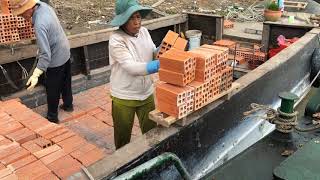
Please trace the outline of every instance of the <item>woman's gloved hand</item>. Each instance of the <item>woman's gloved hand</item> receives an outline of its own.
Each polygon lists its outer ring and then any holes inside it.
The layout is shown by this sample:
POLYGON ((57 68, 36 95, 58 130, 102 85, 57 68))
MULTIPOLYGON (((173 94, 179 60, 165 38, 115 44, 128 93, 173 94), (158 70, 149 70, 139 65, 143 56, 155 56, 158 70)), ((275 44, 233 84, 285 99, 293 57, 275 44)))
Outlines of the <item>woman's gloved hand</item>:
POLYGON ((146 69, 147 69, 148 74, 152 74, 158 72, 160 65, 160 64, 159 60, 153 60, 147 63, 147 65, 146 69))
POLYGON ((26 84, 26 86, 30 86, 27 88, 27 90, 32 91, 37 84, 38 83, 38 79, 41 74, 43 74, 43 71, 37 68, 34 69, 36 70, 34 70, 32 75, 29 79, 26 84))

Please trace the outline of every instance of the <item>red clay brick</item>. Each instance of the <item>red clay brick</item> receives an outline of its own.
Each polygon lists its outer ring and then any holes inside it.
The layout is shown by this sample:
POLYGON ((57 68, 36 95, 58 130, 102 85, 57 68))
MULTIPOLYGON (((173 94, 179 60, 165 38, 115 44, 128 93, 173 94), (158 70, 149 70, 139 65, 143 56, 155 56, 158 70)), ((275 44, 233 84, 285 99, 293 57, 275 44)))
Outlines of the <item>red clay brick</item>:
POLYGON ((59 180, 59 178, 55 175, 52 173, 47 173, 49 174, 45 174, 40 176, 35 179, 36 180, 59 180))
POLYGON ((10 175, 11 173, 12 175, 12 170, 11 169, 7 167, 7 168, 0 170, 0 179, 10 175))
POLYGON ((45 165, 47 165, 67 155, 67 153, 62 149, 59 150, 40 159, 45 165))
POLYGON ((67 128, 61 128, 63 129, 59 129, 44 136, 44 138, 49 139, 51 139, 55 137, 63 134, 69 131, 68 130, 67 128))
POLYGON ((174 45, 174 44, 179 36, 180 35, 176 33, 170 30, 169 30, 163 40, 163 42, 164 42, 170 45, 174 45))
POLYGON ((37 160, 35 156, 31 155, 28 156, 17 161, 13 163, 8 165, 8 167, 14 170, 15 171, 33 162, 37 160))
POLYGON ((5 116, 2 117, 0 123, 0 127, 2 127, 6 125, 8 123, 12 122, 16 122, 16 120, 12 118, 12 117, 5 113, 4 112, 5 116))
POLYGON ((227 47, 231 49, 232 47, 234 49, 235 48, 237 43, 234 41, 229 40, 225 39, 221 39, 223 40, 219 40, 213 43, 215 45, 220 46, 227 47))
POLYGON ((113 126, 113 121, 110 115, 110 114, 105 111, 99 113, 95 115, 94 116, 94 117, 100 120, 101 121, 102 121, 110 126, 114 127, 113 126))
POLYGON ((40 120, 41 119, 37 120, 35 120, 29 119, 31 120, 20 121, 24 126, 33 131, 35 131, 40 128, 43 127, 47 126, 49 123, 48 121, 40 120))
POLYGON ((45 148, 51 146, 53 143, 51 141, 41 137, 38 138, 33 141, 42 148, 45 148))
POLYGON ((108 114, 103 121, 103 122, 112 127, 113 127, 113 120, 112 115, 108 114))
POLYGON ((228 29, 229 28, 233 28, 234 27, 234 23, 232 21, 228 20, 224 20, 224 28, 228 29))
POLYGON ((12 133, 23 128, 24 128, 20 123, 16 121, 13 121, 8 123, 4 125, 1 125, 0 128, 0 135, 6 135, 10 133, 12 133))
POLYGON ((32 153, 39 151, 43 148, 41 147, 37 144, 36 145, 35 141, 29 141, 25 143, 21 145, 21 146, 27 150, 32 153))
POLYGON ((92 116, 97 114, 103 111, 104 110, 99 107, 95 107, 97 108, 91 109, 87 112, 89 115, 93 115, 92 116))
POLYGON ((53 132, 57 131, 63 128, 62 126, 54 124, 55 123, 51 123, 46 126, 41 128, 40 128, 34 131, 36 132, 43 137, 44 137, 49 134, 53 132))
POLYGON ((83 165, 87 167, 96 162, 104 157, 104 155, 103 151, 97 148, 94 149, 88 152, 84 152, 76 151, 70 154, 72 156, 82 163, 83 165))
POLYGON ((180 35, 170 30, 168 32, 162 41, 161 45, 156 57, 158 58, 164 53, 172 47, 173 47, 174 44, 179 36, 180 35))
POLYGON ((86 142, 82 137, 78 136, 73 136, 58 143, 58 145, 62 147, 67 154, 68 152, 68 154, 76 150, 80 147, 84 145, 85 145, 86 142))
POLYGON ((61 147, 55 144, 56 145, 53 145, 41 150, 34 153, 33 152, 34 156, 35 156, 39 159, 52 153, 57 151, 61 149, 61 147))
POLYGON ((212 51, 205 50, 198 48, 196 49, 192 49, 194 50, 187 52, 191 55, 196 59, 196 69, 201 70, 207 70, 209 68, 213 67, 216 63, 218 58, 217 53, 215 53, 212 51))
POLYGON ((189 53, 182 51, 174 49, 171 49, 165 53, 159 58, 160 62, 160 68, 163 69, 173 71, 173 72, 180 73, 184 74, 195 69, 195 59, 189 53))
POLYGON ((85 153, 86 153, 96 148, 98 148, 94 145, 89 143, 86 143, 86 144, 80 147, 77 151, 79 151, 85 153))
POLYGON ((0 147, 0 159, 6 158, 5 157, 15 153, 22 149, 17 142, 12 142, 12 143, 0 147))
POLYGON ((34 179, 42 176, 43 175, 47 174, 51 172, 40 160, 33 162, 19 169, 15 172, 19 179, 34 179))
POLYGON ((189 109, 187 109, 187 106, 189 106, 188 102, 183 105, 179 106, 179 107, 160 101, 159 103, 158 101, 157 107, 159 110, 160 111, 177 118, 179 119, 188 115, 189 111, 189 109))
POLYGON ((94 117, 102 121, 108 116, 108 113, 105 111, 103 111, 93 116, 94 117))
POLYGON ((71 131, 68 132, 53 138, 50 140, 53 141, 54 143, 58 143, 62 141, 71 137, 75 136, 75 133, 71 131))
POLYGON ((60 178, 64 179, 77 172, 81 169, 81 165, 78 161, 74 159, 69 155, 68 155, 59 159, 48 165, 49 168, 60 178))
POLYGON ((71 117, 64 119, 63 123, 64 122, 66 122, 74 120, 86 115, 87 113, 86 112, 81 110, 82 111, 79 111, 71 113, 71 117))
POLYGON ((5 165, 7 165, 15 162, 28 156, 29 154, 30 156, 30 152, 22 148, 19 151, 4 158, 0 160, 1 163, 5 165))
POLYGON ((183 104, 187 101, 191 100, 193 97, 193 88, 189 87, 180 87, 176 86, 166 83, 161 82, 156 84, 156 94, 157 102, 161 101, 166 103, 171 104, 175 106, 179 106, 183 104))
POLYGON ((8 139, 4 138, 6 139, 1 140, 0 142, 0 146, 4 145, 8 145, 8 144, 12 143, 12 141, 8 139))
POLYGON ((12 133, 11 133, 5 136, 7 137, 13 141, 15 141, 21 144, 22 144, 26 142, 31 140, 36 139, 36 134, 28 129, 26 128, 24 128, 19 130, 12 133))
POLYGON ((18 176, 15 174, 11 174, 3 178, 0 179, 2 180, 19 180, 18 176))
POLYGON ((188 41, 182 38, 178 37, 176 41, 175 42, 173 47, 180 50, 185 50, 187 45, 188 41))
POLYGON ((1 13, 4 15, 9 15, 10 13, 9 5, 9 1, 3 0, 1 2, 1 7, 0 5, 1 9, 1 13))
POLYGON ((0 163, 0 170, 4 169, 6 167, 4 165, 0 163))
MULTIPOLYGON (((177 73, 172 71, 165 70, 160 68, 159 71, 159 77, 160 81, 168 82, 169 83, 175 85, 184 87, 185 86, 189 83, 195 79, 188 79, 188 75, 186 74, 177 73)), ((189 72, 194 74, 196 72, 192 71, 194 72, 189 72)))

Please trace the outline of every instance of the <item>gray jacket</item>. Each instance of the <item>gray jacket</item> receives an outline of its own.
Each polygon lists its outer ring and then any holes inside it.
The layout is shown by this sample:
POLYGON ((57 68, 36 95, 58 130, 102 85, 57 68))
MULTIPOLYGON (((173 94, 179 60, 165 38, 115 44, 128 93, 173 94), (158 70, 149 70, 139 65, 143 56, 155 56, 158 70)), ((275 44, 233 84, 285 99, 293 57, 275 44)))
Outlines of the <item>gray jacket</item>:
POLYGON ((39 60, 37 66, 41 70, 45 71, 49 68, 56 67, 60 66, 66 63, 70 57, 70 47, 69 42, 61 25, 57 16, 54 11, 50 6, 43 2, 39 2, 37 7, 34 12, 32 18, 32 22, 34 26, 37 44, 39 49, 39 60))

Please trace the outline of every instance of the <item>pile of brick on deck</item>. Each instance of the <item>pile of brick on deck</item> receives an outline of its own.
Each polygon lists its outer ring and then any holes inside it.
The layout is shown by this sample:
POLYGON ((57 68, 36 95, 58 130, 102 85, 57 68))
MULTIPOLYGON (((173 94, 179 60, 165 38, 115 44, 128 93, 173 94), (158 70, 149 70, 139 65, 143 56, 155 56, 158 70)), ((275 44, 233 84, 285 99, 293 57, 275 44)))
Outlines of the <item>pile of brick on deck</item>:
POLYGON ((238 64, 243 64, 247 63, 249 64, 249 68, 253 69, 264 63, 267 59, 267 57, 266 53, 262 52, 261 49, 261 45, 257 44, 248 44, 247 43, 247 47, 242 46, 241 43, 238 43, 234 41, 223 39, 218 41, 214 42, 214 45, 225 47, 229 48, 229 59, 236 60, 238 64))
POLYGON ((86 167, 104 157, 104 152, 95 146, 86 142, 85 140, 63 126, 51 123, 40 115, 35 113, 30 109, 23 105, 18 100, 11 100, 4 102, 0 101, 0 179, 51 179, 64 179, 73 174, 81 170, 82 165, 86 167))
POLYGON ((229 49, 225 47, 210 45, 204 45, 190 51, 184 51, 187 43, 187 41, 179 37, 179 35, 171 31, 169 31, 162 42, 159 55, 160 64, 159 77, 160 82, 156 86, 156 91, 157 109, 164 113, 179 119, 186 116, 192 112, 201 108, 216 99, 218 95, 230 89, 232 84, 232 68, 226 65, 228 58, 228 53, 229 49))

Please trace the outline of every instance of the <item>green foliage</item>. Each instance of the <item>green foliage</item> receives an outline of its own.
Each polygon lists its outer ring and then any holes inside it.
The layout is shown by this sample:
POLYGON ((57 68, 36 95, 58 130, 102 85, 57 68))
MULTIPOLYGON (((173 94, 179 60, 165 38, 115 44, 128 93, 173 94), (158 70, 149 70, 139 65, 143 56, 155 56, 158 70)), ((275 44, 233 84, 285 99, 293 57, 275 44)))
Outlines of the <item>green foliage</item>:
POLYGON ((276 11, 280 10, 279 5, 275 2, 276 1, 268 0, 265 5, 266 9, 274 11, 276 11))

